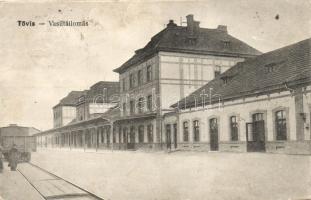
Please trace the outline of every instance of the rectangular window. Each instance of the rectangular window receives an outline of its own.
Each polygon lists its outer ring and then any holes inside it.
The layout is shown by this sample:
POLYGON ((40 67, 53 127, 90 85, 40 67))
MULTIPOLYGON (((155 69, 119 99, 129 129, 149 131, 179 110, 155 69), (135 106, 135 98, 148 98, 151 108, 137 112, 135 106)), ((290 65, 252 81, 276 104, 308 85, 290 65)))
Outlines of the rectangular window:
POLYGON ((200 121, 196 120, 194 121, 193 122, 193 126, 194 140, 195 142, 199 142, 200 140, 200 135, 199 126, 199 122, 200 121))
POLYGON ((138 75, 137 73, 138 79, 138 85, 141 85, 143 83, 143 79, 142 70, 138 70, 138 75))
POLYGON ((230 116, 230 123, 231 139, 233 141, 237 141, 238 139, 238 125, 236 116, 232 116, 231 118, 230 116))
POLYGON ((152 79, 152 66, 150 65, 148 66, 147 67, 147 82, 150 82, 152 79))
POLYGON ((150 123, 147 127, 148 142, 151 143, 153 143, 153 125, 151 124, 150 123))
POLYGON ((130 114, 134 114, 135 110, 135 103, 133 99, 131 102, 130 100, 130 114))
POLYGON ((189 140, 189 127, 188 122, 184 122, 183 125, 183 140, 184 142, 188 142, 189 140))
POLYGON ((139 136, 138 134, 139 138, 139 143, 143 143, 144 141, 144 126, 142 125, 140 126, 139 127, 138 132, 139 136))
POLYGON ((147 98, 147 107, 148 111, 152 111, 152 95, 149 95, 147 98))
POLYGON ((130 78, 129 83, 129 87, 132 88, 134 87, 135 83, 135 79, 134 74, 130 74, 129 80, 130 78))
POLYGON ((123 108, 123 114, 125 117, 126 113, 126 103, 123 103, 122 110, 123 108))

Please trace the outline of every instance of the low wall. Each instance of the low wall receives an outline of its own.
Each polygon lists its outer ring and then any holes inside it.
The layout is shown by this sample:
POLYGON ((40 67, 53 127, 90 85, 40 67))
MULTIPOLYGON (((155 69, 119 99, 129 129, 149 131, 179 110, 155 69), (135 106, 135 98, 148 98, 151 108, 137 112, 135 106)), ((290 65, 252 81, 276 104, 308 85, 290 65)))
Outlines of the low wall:
POLYGON ((269 141, 270 142, 266 142, 266 152, 273 153, 278 153, 293 154, 310 155, 311 153, 311 141, 269 141))

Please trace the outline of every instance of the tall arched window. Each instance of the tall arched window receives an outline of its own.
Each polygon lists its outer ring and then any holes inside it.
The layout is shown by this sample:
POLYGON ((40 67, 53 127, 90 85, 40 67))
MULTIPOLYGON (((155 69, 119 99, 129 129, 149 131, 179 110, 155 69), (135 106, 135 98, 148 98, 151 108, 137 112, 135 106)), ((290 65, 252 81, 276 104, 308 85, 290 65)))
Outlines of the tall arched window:
POLYGON ((188 142, 189 140, 189 125, 187 121, 183 122, 183 140, 184 142, 188 142))
POLYGON ((195 142, 199 142, 200 140, 200 130, 198 129, 200 129, 199 125, 199 121, 198 120, 194 120, 193 122, 193 126, 194 140, 195 142))
POLYGON ((238 128, 237 117, 235 116, 231 116, 230 119, 230 124, 231 140, 233 141, 237 141, 238 139, 238 128))
POLYGON ((287 136, 286 119, 286 112, 284 110, 280 110, 275 113, 275 119, 276 135, 276 140, 287 140, 287 136))

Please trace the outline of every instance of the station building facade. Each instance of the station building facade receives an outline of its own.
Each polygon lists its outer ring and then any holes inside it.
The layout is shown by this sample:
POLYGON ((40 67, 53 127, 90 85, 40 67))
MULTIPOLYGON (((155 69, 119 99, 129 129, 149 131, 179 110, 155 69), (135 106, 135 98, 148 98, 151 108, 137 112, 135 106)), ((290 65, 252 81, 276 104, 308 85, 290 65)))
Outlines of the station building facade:
POLYGON ((249 152, 253 151, 295 154, 311 154, 310 124, 311 106, 311 38, 292 45, 263 54, 234 66, 207 84, 171 106, 177 111, 166 114, 164 122, 167 148, 183 150, 216 151, 249 152), (175 128, 177 133, 173 134, 175 128))
POLYGON ((163 120, 164 114, 171 110, 170 105, 183 98, 221 74, 237 63, 262 53, 241 41, 228 34, 227 27, 222 25, 215 29, 200 28, 198 21, 193 20, 193 15, 187 15, 187 26, 177 26, 171 19, 166 28, 151 38, 151 41, 144 47, 135 51, 135 55, 114 71, 119 73, 120 91, 120 119, 116 122, 118 127, 119 133, 125 137, 129 149, 161 149, 165 144, 163 120))

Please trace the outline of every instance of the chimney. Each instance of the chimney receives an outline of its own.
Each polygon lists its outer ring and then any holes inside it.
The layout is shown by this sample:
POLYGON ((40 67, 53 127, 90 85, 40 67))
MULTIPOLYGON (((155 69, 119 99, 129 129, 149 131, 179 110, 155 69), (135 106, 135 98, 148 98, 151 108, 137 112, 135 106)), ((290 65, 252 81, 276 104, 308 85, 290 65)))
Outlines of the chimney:
POLYGON ((198 31, 200 27, 199 28, 199 23, 201 22, 197 21, 194 21, 194 16, 191 14, 190 14, 186 16, 187 20, 187 30, 188 30, 190 34, 192 34, 198 31))
POLYGON ((175 21, 171 19, 171 21, 170 19, 168 25, 167 23, 167 28, 170 28, 178 26, 173 22, 175 21))
POLYGON ((217 30, 227 33, 227 26, 223 25, 218 25, 217 30))

